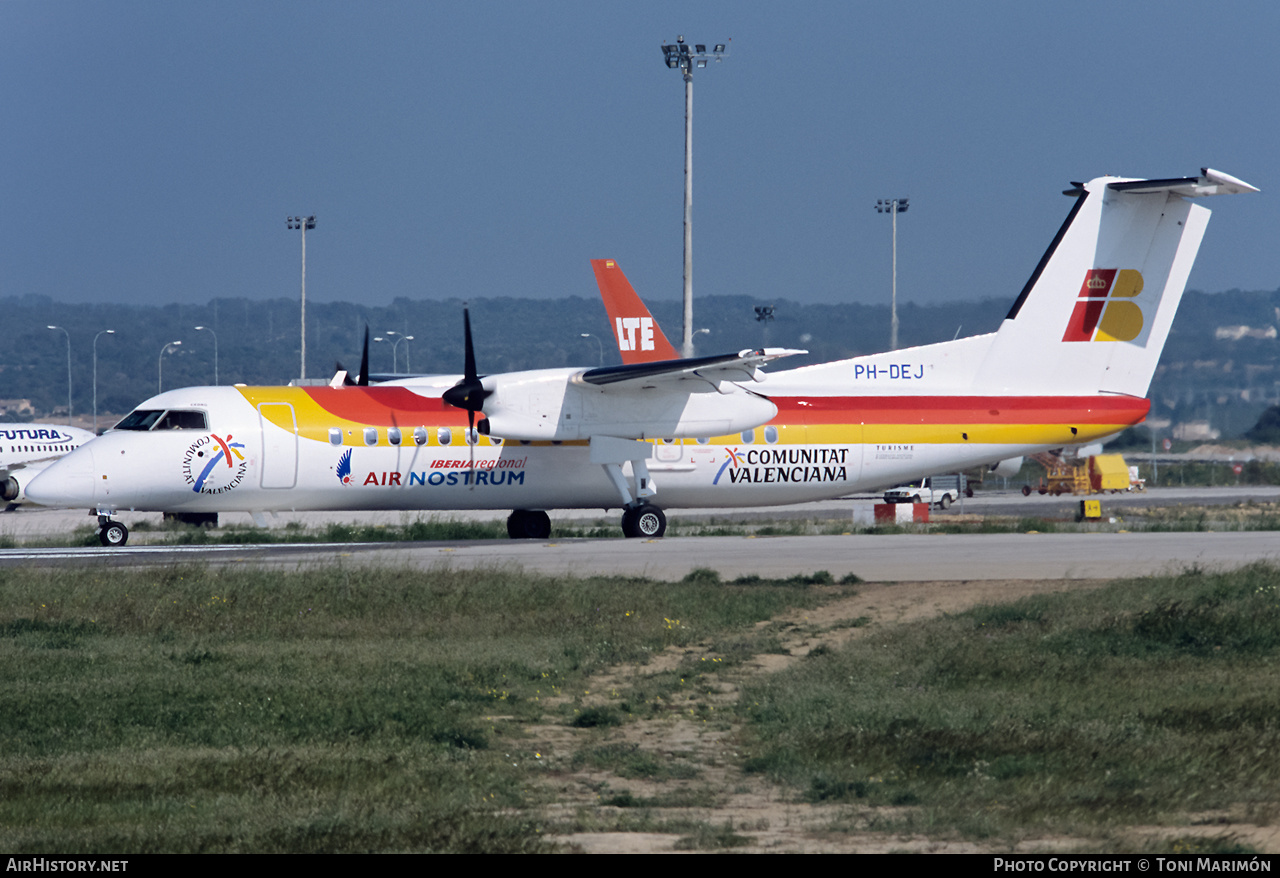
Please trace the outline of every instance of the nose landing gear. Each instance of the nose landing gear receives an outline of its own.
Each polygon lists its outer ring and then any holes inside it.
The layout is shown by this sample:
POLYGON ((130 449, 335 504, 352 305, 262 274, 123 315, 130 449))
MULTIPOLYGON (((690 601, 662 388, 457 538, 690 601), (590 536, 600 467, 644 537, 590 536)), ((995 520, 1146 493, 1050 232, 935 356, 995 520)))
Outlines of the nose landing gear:
POLYGON ((98 535, 100 542, 104 547, 113 548, 125 546, 128 539, 128 529, 124 524, 111 520, 107 515, 98 515, 99 524, 98 535))

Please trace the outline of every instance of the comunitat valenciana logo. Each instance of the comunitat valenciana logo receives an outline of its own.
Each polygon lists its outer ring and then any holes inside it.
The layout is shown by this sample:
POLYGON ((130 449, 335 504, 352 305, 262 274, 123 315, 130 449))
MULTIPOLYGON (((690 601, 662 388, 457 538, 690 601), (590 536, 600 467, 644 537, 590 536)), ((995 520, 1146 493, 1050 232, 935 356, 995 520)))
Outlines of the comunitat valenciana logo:
POLYGON ((1143 276, 1136 269, 1092 269, 1087 272, 1062 340, 1066 342, 1079 341, 1133 341, 1142 334, 1144 327, 1143 308, 1134 300, 1143 292, 1143 276))
POLYGON ((243 443, 234 442, 231 434, 224 438, 211 434, 199 439, 188 448, 183 457, 182 472, 186 481, 196 493, 211 494, 221 494, 231 490, 241 483, 247 472, 248 462, 241 451, 244 447, 243 443))

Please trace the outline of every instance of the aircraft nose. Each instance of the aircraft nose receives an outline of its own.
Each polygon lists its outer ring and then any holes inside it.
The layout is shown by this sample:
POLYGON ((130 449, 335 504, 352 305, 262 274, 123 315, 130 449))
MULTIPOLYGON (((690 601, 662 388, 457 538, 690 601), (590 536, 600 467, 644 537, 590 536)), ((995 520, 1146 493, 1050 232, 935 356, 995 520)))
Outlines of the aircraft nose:
POLYGON ((49 507, 92 507, 94 503, 94 462, 92 449, 87 445, 71 452, 50 465, 32 479, 25 491, 26 497, 32 502, 49 507))

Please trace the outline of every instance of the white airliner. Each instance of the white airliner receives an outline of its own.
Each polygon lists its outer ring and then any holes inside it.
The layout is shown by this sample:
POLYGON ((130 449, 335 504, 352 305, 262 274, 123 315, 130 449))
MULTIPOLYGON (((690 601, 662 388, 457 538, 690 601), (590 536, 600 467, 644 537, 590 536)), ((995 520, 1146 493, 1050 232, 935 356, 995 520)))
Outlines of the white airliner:
MULTIPOLYGON (((795 351, 767 350, 685 360, 660 359, 592 369, 553 369, 479 376, 465 310, 465 374, 349 386, 341 372, 328 387, 198 387, 166 392, 144 402, 112 431, 50 466, 27 487, 27 497, 45 505, 86 507, 99 516, 102 543, 121 546, 128 530, 109 516, 125 509, 198 513, 297 510, 405 510, 512 509, 507 528, 512 537, 548 537, 548 508, 621 508, 624 534, 657 538, 665 532, 664 507, 728 507, 794 503, 874 490, 929 473, 1009 461, 1025 454, 1095 441, 1143 421, 1148 411, 1147 391, 1210 215, 1194 198, 1258 190, 1236 178, 1205 168, 1198 177, 1152 180, 1104 177, 1071 188, 1074 206, 999 329, 994 333, 763 375, 762 364, 795 351)), ((622 322, 614 329, 640 351, 656 340, 643 325, 622 322)), ((617 269, 599 262, 596 275, 617 269)))
POLYGON ((0 499, 9 504, 21 502, 24 498, 24 485, 36 473, 53 461, 95 437, 92 432, 73 427, 28 423, 0 423, 0 499))

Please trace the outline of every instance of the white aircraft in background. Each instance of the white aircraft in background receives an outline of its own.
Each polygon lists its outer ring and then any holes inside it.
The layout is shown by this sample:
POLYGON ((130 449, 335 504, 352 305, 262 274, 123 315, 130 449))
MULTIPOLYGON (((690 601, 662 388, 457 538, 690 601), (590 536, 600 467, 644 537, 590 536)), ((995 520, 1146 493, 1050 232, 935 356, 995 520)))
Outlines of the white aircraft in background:
MULTIPOLYGON (((98 515, 104 545, 123 545, 128 529, 110 517, 121 510, 188 512, 248 511, 265 524, 263 513, 282 510, 401 510, 512 509, 507 528, 512 537, 546 538, 551 508, 621 508, 624 534, 658 538, 666 528, 662 508, 786 504, 884 488, 922 473, 956 470, 1104 438, 1143 421, 1150 407, 1146 394, 1206 226, 1210 211, 1191 200, 1205 196, 1258 191, 1236 178, 1205 168, 1198 177, 1155 180, 1102 177, 1068 191, 1076 199, 1068 216, 997 332, 763 375, 762 364, 795 351, 767 350, 689 359, 661 359, 593 369, 564 368, 479 376, 465 310, 466 365, 463 376, 408 378, 375 386, 351 385, 341 371, 329 387, 200 387, 169 391, 145 401, 110 432, 48 467, 27 489, 28 498, 45 505, 86 507, 98 515)), ((621 328, 643 351, 648 333, 624 322, 621 328)))
POLYGON ((11 506, 24 500, 24 486, 34 474, 56 459, 94 438, 93 432, 69 426, 58 426, 30 423, 0 423, 0 499, 11 506))

